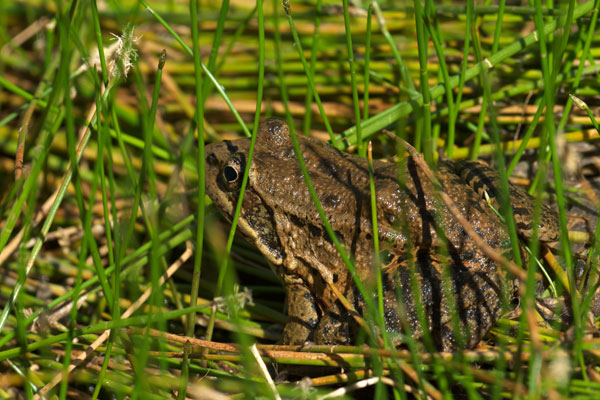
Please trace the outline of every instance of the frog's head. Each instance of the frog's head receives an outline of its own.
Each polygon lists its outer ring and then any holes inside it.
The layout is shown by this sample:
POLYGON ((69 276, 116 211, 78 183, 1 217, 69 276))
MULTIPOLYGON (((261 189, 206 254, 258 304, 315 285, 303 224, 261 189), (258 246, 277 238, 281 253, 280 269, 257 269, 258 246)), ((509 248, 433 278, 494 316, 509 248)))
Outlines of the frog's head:
MULTIPOLYGON (((254 153, 237 228, 239 232, 258 248, 273 265, 281 265, 283 259, 282 250, 275 227, 272 209, 269 205, 269 200, 264 198, 259 189, 266 185, 262 170, 269 167, 261 164, 261 159, 270 158, 278 152, 290 147, 289 128, 284 121, 277 119, 268 119, 259 126, 254 153)), ((239 197, 244 173, 247 163, 251 139, 239 139, 232 141, 228 140, 206 146, 205 150, 206 170, 206 186, 207 194, 222 214, 231 222, 239 197)))

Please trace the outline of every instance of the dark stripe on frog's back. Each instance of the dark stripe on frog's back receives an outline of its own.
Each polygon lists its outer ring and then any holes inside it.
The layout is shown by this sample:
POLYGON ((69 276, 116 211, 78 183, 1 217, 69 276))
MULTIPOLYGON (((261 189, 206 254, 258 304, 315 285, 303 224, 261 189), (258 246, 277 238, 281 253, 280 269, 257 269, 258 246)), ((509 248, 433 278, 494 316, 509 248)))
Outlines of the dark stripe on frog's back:
MULTIPOLYGON (((349 235, 344 235, 336 231, 338 238, 343 240, 353 253, 357 248, 358 242, 363 236, 370 239, 372 232, 372 223, 370 219, 370 196, 368 164, 367 160, 338 150, 329 146, 324 146, 322 142, 312 138, 301 137, 302 150, 306 160, 310 159, 313 163, 311 169, 318 175, 325 175, 330 179, 336 182, 352 192, 356 203, 356 209, 352 216, 354 229, 344 231, 349 235), (308 153, 312 153, 312 157, 307 157, 308 153)), ((406 193, 409 199, 416 203, 418 200, 398 186, 399 173, 407 175, 407 170, 398 171, 398 164, 382 162, 374 159, 374 172, 376 188, 380 186, 383 182, 387 182, 396 187, 398 192, 406 193)), ((384 224, 380 224, 378 233, 381 239, 398 240, 397 224, 390 223, 388 227, 384 224)), ((328 209, 336 203, 337 193, 319 193, 321 203, 327 215, 328 209)), ((378 207, 385 208, 385 202, 378 200, 378 207)), ((386 214, 385 209, 381 209, 380 211, 382 219, 386 214)), ((324 232, 323 237, 329 241, 328 235, 324 232)), ((335 231, 335 221, 330 220, 335 231)), ((390 212, 397 212, 397 208, 393 208, 390 212)))
MULTIPOLYGON (((350 167, 359 171, 368 178, 368 171, 366 161, 357 157, 341 151, 331 146, 325 146, 322 142, 317 139, 311 138, 303 138, 302 143, 303 154, 309 152, 313 154, 313 158, 319 164, 314 166, 314 170, 328 175, 339 182, 358 192, 362 192, 364 188, 357 187, 354 182, 348 182, 348 177, 346 173, 350 167), (337 164, 331 160, 337 161, 342 160, 346 162, 342 164, 337 164)), ((310 157, 305 157, 305 162, 310 162, 310 157)))
MULTIPOLYGON (((486 191, 494 207, 499 210, 500 205, 498 189, 499 185, 499 178, 497 172, 493 169, 478 162, 462 160, 463 161, 447 161, 453 164, 457 174, 477 192, 483 198, 486 191)), ((533 216, 535 199, 522 189, 509 182, 509 200, 512 207, 516 225, 520 235, 528 239, 532 238, 533 232, 533 216)), ((546 204, 542 204, 540 220, 538 226, 538 236, 541 241, 546 242, 552 242, 558 240, 559 230, 557 217, 554 211, 546 204)))
POLYGON ((491 168, 487 168, 478 163, 467 161, 460 161, 455 164, 459 169, 459 176, 472 187, 474 191, 483 197, 486 190, 488 194, 493 200, 498 200, 498 193, 496 189, 497 185, 497 175, 491 168))
MULTIPOLYGON (((325 174, 354 191, 357 195, 364 196, 370 203, 369 173, 367 160, 359 157, 339 150, 331 146, 324 146, 322 142, 317 139, 308 137, 300 137, 303 154, 308 151, 312 153, 318 161, 319 168, 314 168, 325 174), (352 175, 347 172, 351 167, 353 170, 352 175), (340 159, 345 161, 339 164, 340 159), (331 162, 335 159, 338 163, 331 162), (355 172, 360 170, 360 175, 355 172)), ((397 185, 400 174, 407 175, 407 166, 403 166, 401 171, 398 168, 398 164, 394 162, 388 162, 380 160, 373 160, 374 166, 374 177, 376 181, 390 181, 397 185)))

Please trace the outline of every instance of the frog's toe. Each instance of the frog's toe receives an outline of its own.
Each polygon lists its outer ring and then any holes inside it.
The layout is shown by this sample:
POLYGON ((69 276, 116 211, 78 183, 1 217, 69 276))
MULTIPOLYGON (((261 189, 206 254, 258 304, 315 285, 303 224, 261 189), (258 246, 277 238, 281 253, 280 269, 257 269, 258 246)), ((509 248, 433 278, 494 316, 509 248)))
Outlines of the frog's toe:
POLYGON ((311 341, 313 337, 313 333, 316 323, 304 320, 300 318, 292 316, 288 316, 288 321, 284 327, 282 335, 281 343, 287 345, 303 345, 306 343, 311 341))
POLYGON ((314 340, 316 344, 333 345, 348 345, 352 343, 353 334, 350 332, 351 324, 351 317, 346 313, 338 313, 337 310, 329 310, 323 315, 316 328, 314 334, 314 340))

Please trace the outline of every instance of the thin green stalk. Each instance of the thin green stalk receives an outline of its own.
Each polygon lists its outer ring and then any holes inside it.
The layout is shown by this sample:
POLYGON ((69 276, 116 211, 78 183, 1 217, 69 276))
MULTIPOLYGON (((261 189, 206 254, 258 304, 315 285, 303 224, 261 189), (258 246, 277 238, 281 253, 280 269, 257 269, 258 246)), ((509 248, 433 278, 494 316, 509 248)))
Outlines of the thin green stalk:
MULTIPOLYGON (((50 151, 44 151, 37 160, 32 169, 31 173, 26 179, 20 196, 14 204, 12 208, 0 235, 0 254, 6 243, 19 215, 26 197, 28 196, 32 188, 36 185, 35 181, 38 177, 45 160, 46 155, 50 151)), ((40 235, 34 245, 30 254, 24 276, 28 276, 33 264, 38 255, 43 243, 43 239, 49 231, 51 225, 71 178, 71 172, 70 168, 62 182, 56 199, 50 209, 42 227, 40 235)), ((23 287, 24 282, 19 282, 15 285, 11 294, 0 315, 0 332, 5 324, 15 299, 23 287)), ((57 117, 54 126, 46 131, 51 133, 44 136, 43 148, 48 149, 53 138, 53 134, 57 131, 64 115, 64 110, 57 117)), ((82 149, 87 143, 86 139, 83 144, 82 149)))
MULTIPOLYGON (((481 111, 479 114, 477 127, 473 144, 471 148, 471 160, 477 160, 479 155, 479 150, 482 140, 483 132, 485 128, 485 118, 488 116, 492 124, 497 124, 496 120, 491 121, 492 117, 495 116, 495 110, 492 110, 493 105, 490 101, 491 99, 485 97, 492 91, 484 91, 483 101, 481 105, 481 111)), ((483 61, 483 57, 480 40, 478 34, 478 25, 474 19, 470 22, 470 34, 473 45, 473 51, 477 62, 480 63, 483 61)), ((479 84, 484 88, 489 85, 488 73, 485 68, 480 69, 479 84)), ((467 9, 471 11, 474 7, 474 0, 469 0, 467 9)), ((470 15, 474 17, 474 13, 470 15)))
POLYGON ((564 19, 559 16, 558 20, 564 20, 559 38, 560 39, 554 41, 555 50, 554 55, 555 53, 554 62, 551 71, 551 81, 554 82, 556 77, 560 70, 560 65, 562 61, 568 42, 570 35, 571 28, 573 21, 575 6, 577 2, 573 0, 569 0, 568 4, 569 4, 566 16, 564 19))
POLYGON ((428 79, 427 65, 428 51, 428 36, 427 31, 424 27, 425 21, 421 0, 414 0, 415 16, 415 24, 417 33, 417 37, 420 72, 420 90, 423 101, 422 108, 419 113, 423 114, 423 133, 420 144, 425 161, 430 165, 433 160, 433 148, 431 140, 431 100, 428 79))
MULTIPOLYGON (((98 152, 97 163, 99 170, 100 181, 105 229, 106 243, 108 243, 108 265, 115 265, 115 253, 119 252, 119 241, 113 242, 112 236, 113 228, 119 233, 119 226, 116 211, 115 196, 111 196, 112 214, 112 220, 115 226, 111 226, 111 209, 108 204, 108 195, 106 179, 106 173, 104 167, 104 148, 106 147, 108 155, 107 160, 108 164, 110 193, 116 193, 112 164, 112 154, 110 146, 109 123, 101 123, 98 132, 98 152)), ((104 88, 109 86, 109 77, 103 50, 103 46, 98 13, 95 0, 92 0, 92 13, 96 38, 96 44, 99 50, 104 88)), ((98 397, 109 363, 115 332, 111 332, 108 342, 103 364, 99 373, 98 380, 93 393, 92 400, 98 397)), ((113 300, 112 313, 112 320, 120 319, 120 308, 117 303, 120 298, 120 277, 117 268, 112 277, 113 300)), ((104 116, 104 121, 110 121, 111 114, 109 105, 113 104, 113 96, 109 95, 103 107, 101 91, 98 87, 96 93, 96 106, 104 116)))
POLYGON ((398 66, 400 74, 405 85, 407 85, 410 97, 420 94, 416 89, 416 88, 413 80, 406 65, 403 61, 398 49, 395 41, 389 32, 383 15, 377 1, 373 1, 372 4, 378 23, 381 34, 383 35, 391 49, 398 66))
POLYGON ((579 108, 585 111, 596 130, 600 135, 600 127, 595 117, 587 104, 580 99, 575 96, 569 93, 569 97, 572 102, 579 108))
MULTIPOLYGON (((76 152, 76 143, 74 119, 70 94, 69 69, 62 69, 63 77, 61 83, 65 85, 63 93, 64 95, 63 101, 65 109, 65 117, 67 136, 67 144, 70 162, 72 167, 73 175, 73 182, 76 194, 76 200, 79 210, 80 217, 83 221, 87 217, 87 212, 84 203, 76 152)), ((59 397, 62 400, 66 399, 68 378, 68 368, 71 362, 71 353, 73 337, 73 333, 76 325, 77 307, 72 307, 69 316, 68 332, 69 336, 66 342, 65 349, 65 355, 62 366, 64 378, 61 382, 59 397)), ((71 60, 72 52, 69 40, 69 32, 71 28, 71 19, 72 15, 64 14, 61 6, 59 6, 59 16, 57 21, 59 33, 59 40, 61 51, 61 60, 71 60)), ((88 236, 86 231, 84 235, 78 261, 78 269, 73 300, 76 305, 79 295, 82 269, 88 249, 88 236)), ((71 14, 76 7, 77 1, 71 2, 71 14)))
MULTIPOLYGON (((49 152, 50 145, 58 128, 57 122, 61 120, 64 113, 58 109, 58 102, 62 95, 62 88, 56 85, 62 78, 61 68, 68 68, 65 62, 61 62, 52 86, 53 89, 47 102, 38 99, 38 104, 44 108, 44 112, 40 120, 41 127, 41 134, 39 142, 42 145, 39 154, 35 154, 33 166, 29 175, 23 180, 17 181, 15 186, 19 188, 21 192, 6 218, 5 223, 0 233, 0 253, 2 252, 18 220, 25 201, 29 194, 45 163, 46 157, 49 152)), ((0 75, 0 83, 3 87, 12 91, 31 101, 33 96, 9 82, 0 75)), ((15 298, 18 293, 14 293, 14 298, 12 295, 0 316, 0 331, 4 325, 10 307, 15 298)), ((16 291, 20 290, 15 287, 16 291)))
MULTIPOLYGON (((596 0, 594 6, 593 11, 585 40, 583 49, 579 58, 582 61, 587 59, 590 52, 591 43, 594 36, 595 28, 598 18, 600 6, 600 1, 596 0)), ((570 95, 564 108, 563 114, 559 123, 557 131, 562 132, 570 114, 574 99, 570 95)), ((574 81, 573 82, 570 89, 572 94, 578 89, 583 71, 586 63, 581 61, 578 66, 574 81)), ((595 121, 594 117, 592 120, 595 121)))
MULTIPOLYGON (((229 0, 222 0, 222 1, 212 46, 207 68, 212 71, 218 72, 215 68, 216 61, 218 54, 222 36, 229 7, 229 0)), ((190 13, 192 16, 192 42, 195 50, 194 53, 199 53, 200 47, 198 33, 198 16, 192 13, 192 1, 190 1, 190 13), (196 30, 196 37, 194 41, 194 27, 196 30)), ((202 100, 200 101, 205 102, 208 96, 210 88, 210 80, 201 80, 202 88, 201 98, 196 93, 196 98, 202 100)), ((198 57, 198 61, 194 57, 194 69, 196 78, 200 75, 201 65, 200 57, 198 57)), ((201 114, 202 119, 196 119, 198 121, 203 121, 204 114, 201 114)), ((203 140, 203 136, 199 136, 199 140, 203 140)), ((197 13, 197 4, 194 7, 197 13)), ((202 126, 202 122, 197 123, 202 126)), ((198 111, 198 107, 196 107, 196 112, 198 111)), ((227 57, 226 53, 223 57, 227 57)))
MULTIPOLYGON (((6 360, 9 367, 17 373, 23 380, 23 388, 25 391, 25 395, 27 399, 33 399, 33 393, 39 390, 36 384, 32 381, 30 372, 31 364, 26 358, 21 360, 20 365, 17 365, 10 360, 6 360)), ((25 319, 24 314, 24 308, 22 302, 18 300, 15 307, 15 316, 17 321, 17 325, 16 329, 17 333, 17 342, 19 346, 25 352, 28 341, 26 336, 26 332, 24 328, 23 320, 25 319)), ((6 394, 3 398, 9 398, 6 394)))
MULTIPOLYGON (((373 239, 373 255, 374 253, 373 268, 376 273, 377 307, 378 312, 375 316, 375 320, 380 330, 384 343, 388 343, 392 349, 393 348, 387 336, 385 321, 384 317, 385 315, 383 285, 383 280, 381 266, 379 240, 379 234, 377 216, 377 198, 375 186, 374 172, 372 152, 372 143, 369 142, 367 148, 367 156, 368 162, 371 212, 373 239)), ((373 358, 375 374, 377 376, 382 376, 382 363, 379 357, 373 358)), ((383 398, 383 387, 380 381, 376 387, 375 399, 383 398)))
POLYGON ((152 150, 152 134, 154 131, 154 124, 158 101, 162 73, 166 60, 167 55, 166 50, 163 49, 159 56, 158 64, 156 72, 151 105, 147 123, 149 134, 144 134, 144 140, 143 159, 145 162, 141 165, 145 165, 147 169, 146 175, 147 174, 150 198, 155 200, 157 197, 156 184, 156 178, 154 172, 152 150))
POLYGON ((369 115, 369 97, 370 69, 371 47, 371 41, 372 37, 371 32, 372 24, 373 4, 370 4, 368 8, 367 18, 366 35, 365 49, 364 60, 364 78, 363 111, 363 119, 368 119, 369 115))
MULTIPOLYGON (((142 156, 142 163, 137 180, 132 176, 132 180, 135 184, 134 196, 121 251, 126 249, 133 237, 137 216, 140 210, 147 232, 150 237, 151 246, 147 256, 149 265, 150 280, 153 284, 151 294, 150 304, 151 310, 155 304, 158 287, 153 285, 157 282, 159 260, 153 256, 156 251, 156 232, 159 228, 155 220, 155 207, 153 203, 156 198, 155 178, 151 153, 151 143, 157 138, 154 134, 154 117, 152 108, 156 102, 153 96, 153 103, 148 105, 145 94, 146 90, 145 83, 138 68, 134 68, 133 72, 139 95, 139 110, 141 114, 140 120, 144 144, 142 156), (142 204, 142 193, 147 182, 148 184, 151 202, 142 204)), ((135 385, 132 394, 133 399, 137 398, 140 391, 148 390, 148 382, 145 370, 147 359, 147 354, 150 340, 148 335, 145 335, 139 346, 132 347, 129 358, 134 372, 135 385)), ((156 79, 160 79, 161 75, 159 70, 155 78, 154 93, 157 97, 158 86, 156 79)), ((134 29, 127 25, 124 36, 129 38, 134 29)), ((129 339, 120 332, 124 345, 129 346, 129 339)), ((159 57, 159 68, 164 64, 164 57, 159 57)), ((147 322, 151 326, 156 323, 151 317, 147 322)), ((125 63, 122 59, 120 63, 125 63)))
MULTIPOLYGON (((100 169, 100 183, 102 195, 105 228, 107 243, 112 244, 112 230, 110 220, 110 209, 108 206, 108 200, 103 159, 103 152, 104 146, 109 146, 108 137, 108 123, 100 124, 98 131, 98 157, 100 169)), ((96 0, 91 0, 91 5, 96 43, 101 66, 102 80, 104 87, 108 87, 109 82, 108 71, 104 53, 102 37, 96 0)), ((104 115, 106 121, 110 120, 110 113, 107 111, 107 107, 102 107, 102 97, 97 89, 96 98, 96 106, 104 115)), ((114 264, 114 246, 108 245, 108 256, 109 264, 114 264)), ((114 307, 113 311, 117 313, 113 318, 118 318, 119 312, 119 307, 114 307)), ((112 189, 110 193, 115 193, 112 189)), ((108 101, 107 104, 112 102, 108 101)))
MULTIPOLYGON (((198 143, 197 166, 198 176, 202 183, 199 183, 199 188, 197 200, 198 204, 198 221, 196 234, 197 240, 201 238, 203 244, 205 208, 204 204, 205 192, 205 175, 204 170, 205 166, 204 153, 204 136, 203 131, 204 103, 208 93, 208 80, 204 82, 201 81, 201 62, 199 50, 198 22, 197 7, 196 1, 192 0, 189 4, 192 17, 192 38, 195 51, 193 52, 196 90, 196 122, 198 129, 198 143)), ((202 246, 197 247, 194 262, 194 272, 192 286, 192 299, 197 300, 197 293, 199 286, 200 273, 201 266, 202 246)), ((216 33, 214 38, 210 61, 214 63, 223 26, 229 4, 226 0, 222 5, 219 17, 218 27, 221 31, 216 33)), ((215 321, 215 309, 213 308, 207 328, 207 339, 211 340, 215 321)), ((194 331, 196 315, 192 314, 188 320, 187 330, 188 336, 192 336, 194 331)), ((189 363, 183 363, 183 374, 188 375, 189 363)), ((227 264, 220 269, 219 276, 227 271, 227 264)), ((244 190, 242 190, 239 197, 243 197, 244 190)), ((237 221, 232 227, 234 232, 237 221)), ((220 286, 218 284, 217 291, 221 291, 220 286)), ((217 292, 213 295, 217 297, 217 292)))
MULTIPOLYGON (((280 90, 283 104, 286 111, 286 117, 294 150, 308 190, 311 198, 318 212, 324 227, 342 260, 346 266, 356 286, 364 300, 371 315, 376 315, 376 308, 371 297, 367 295, 363 284, 358 277, 353 263, 332 228, 323 209, 310 178, 299 144, 298 138, 295 132, 287 98, 287 91, 283 74, 282 62, 280 52, 278 25, 278 18, 277 13, 274 14, 275 28, 275 51, 279 77, 280 90)), ((284 1, 284 8, 289 17, 289 5, 287 1, 284 1)), ((372 339, 373 332, 367 332, 372 339)))
MULTIPOLYGON (((198 150, 196 162, 197 175, 199 180, 198 184, 197 203, 198 203, 196 217, 197 224, 196 229, 196 250, 194 260, 194 267, 190 297, 190 304, 196 304, 197 302, 201 271, 204 240, 205 210, 205 175, 204 152, 204 110, 203 83, 201 72, 201 62, 199 42, 198 19, 197 1, 191 0, 189 6, 191 21, 192 43, 193 48, 195 93, 196 97, 195 120, 197 130, 198 150)), ((191 313, 188 317, 186 331, 187 336, 193 337, 196 317, 195 313, 191 313)), ((186 382, 189 372, 189 362, 184 358, 182 366, 182 374, 186 382)), ((224 9, 229 3, 222 5, 222 10, 219 20, 218 27, 222 25, 221 17, 224 9)), ((185 390, 180 390, 179 397, 185 396, 185 390)), ((211 53, 211 59, 214 64, 213 54, 215 49, 213 44, 213 50, 211 53)), ((214 43, 218 43, 215 36, 214 43)))
POLYGON ((427 19, 426 23, 430 36, 434 45, 442 76, 442 80, 445 87, 445 91, 448 114, 448 130, 446 138, 446 155, 448 158, 452 158, 454 148, 456 119, 458 114, 455 108, 452 90, 450 86, 450 78, 445 58, 441 37, 441 30, 439 20, 435 17, 433 26, 427 19))
POLYGON ((289 6, 289 0, 283 0, 283 7, 288 19, 288 21, 294 42, 300 59, 305 72, 306 77, 318 107, 326 129, 330 136, 331 143, 335 146, 337 142, 327 116, 324 110, 320 97, 317 91, 305 57, 303 51, 301 43, 296 30, 289 6))
MULTIPOLYGON (((544 94, 546 113, 544 122, 545 132, 548 136, 548 143, 549 143, 555 182, 556 197, 558 208, 558 213, 560 228, 560 243, 566 265, 566 270, 569 281, 570 291, 572 298, 571 304, 573 311, 573 322, 575 329, 576 340, 575 341, 575 352, 581 367, 585 370, 585 366, 582 353, 581 342, 582 329, 579 308, 580 303, 576 293, 573 265, 569 243, 566 216, 566 210, 564 196, 564 189, 562 183, 562 169, 556 145, 555 131, 553 115, 553 111, 555 91, 553 77, 555 76, 550 69, 550 65, 547 55, 545 35, 540 35, 541 32, 546 32, 545 27, 549 25, 544 23, 541 13, 541 0, 535 0, 535 3, 537 11, 534 18, 537 31, 539 38, 539 43, 542 72, 545 81, 544 94)), ((578 14, 576 9, 573 14, 578 14)))
MULTIPOLYGON (((75 334, 75 329, 77 325, 77 315, 78 307, 73 305, 69 313, 68 336, 65 345, 65 356, 63 362, 63 379, 61 380, 60 393, 60 398, 65 400, 67 393, 67 387, 69 380, 69 367, 71 363, 71 351, 75 334)), ((72 300, 74 304, 78 303, 81 288, 83 264, 84 266, 88 248, 87 243, 89 239, 88 235, 84 235, 78 261, 78 269, 75 282, 73 298, 72 300)))
MULTIPOLYGON (((148 183, 149 193, 149 197, 152 201, 156 201, 157 196, 152 153, 151 151, 155 120, 163 69, 166 61, 166 51, 163 49, 159 56, 158 64, 155 79, 151 105, 148 117, 147 128, 144 132, 144 143, 142 169, 146 178, 145 181, 141 179, 141 172, 139 184, 141 186, 146 182, 148 183)), ((158 236, 157 232, 160 228, 157 218, 157 208, 150 213, 150 222, 155 229, 148 229, 151 241, 151 246, 148 257, 151 285, 152 289, 149 302, 151 309, 159 310, 163 303, 162 290, 160 290, 159 281, 161 274, 159 263, 161 259, 158 255, 159 247, 158 236)), ((144 374, 150 342, 150 336, 147 334, 142 342, 142 348, 138 358, 139 368, 135 369, 136 374, 139 372, 144 374)), ((152 319, 149 319, 147 329, 154 328, 164 331, 167 327, 159 322, 155 323, 152 319)), ((136 381, 143 382, 146 378, 136 376, 136 381)), ((160 366, 160 370, 165 370, 166 366, 163 361, 160 366)))
MULTIPOLYGON (((524 294, 521 298, 522 306, 524 311, 521 316, 521 331, 527 330, 527 320, 530 314, 529 310, 535 310, 536 290, 536 286, 538 282, 536 278, 537 266, 536 257, 532 256, 529 260, 527 268, 527 274, 526 289, 524 294)), ((540 384, 542 379, 540 368, 543 361, 542 350, 533 340, 530 344, 531 353, 531 357, 529 361, 529 374, 528 387, 533 398, 539 397, 540 384)), ((532 254, 538 254, 540 245, 538 235, 538 228, 541 215, 541 206, 542 186, 540 185, 536 189, 533 216, 533 233, 529 245, 532 254)), ((545 155, 547 146, 541 146, 538 155, 538 163, 544 176, 546 171, 545 155)))
POLYGON ((371 142, 369 142, 367 150, 367 156, 369 168, 369 179, 371 212, 373 239, 373 245, 374 263, 373 267, 376 272, 377 282, 376 280, 378 299, 377 308, 379 312, 377 315, 377 321, 382 331, 382 335, 385 335, 385 323, 383 318, 385 314, 384 307, 383 280, 381 270, 380 249, 378 232, 377 209, 377 199, 375 187, 374 169, 373 165, 372 148, 371 142))
POLYGON ((257 10, 255 6, 248 14, 241 23, 234 34, 230 37, 229 43, 227 47, 215 69, 216 76, 226 62, 229 54, 230 54, 234 44, 238 42, 241 35, 247 27, 250 21, 253 17, 257 10))
MULTIPOLYGON (((311 47, 310 68, 306 73, 311 75, 311 79, 314 79, 315 66, 318 52, 319 50, 319 41, 320 37, 319 32, 322 8, 322 0, 317 0, 315 8, 314 28, 313 33, 311 47)), ((311 107, 313 96, 313 92, 310 90, 306 90, 305 101, 305 110, 303 124, 303 134, 307 137, 310 133, 312 114, 311 107)))
POLYGON ((524 152, 530 139, 533 135, 537 126, 542 113, 544 109, 541 104, 542 104, 542 99, 537 100, 538 108, 535 113, 532 121, 529 125, 528 129, 522 139, 521 143, 519 147, 513 156, 509 165, 507 169, 507 175, 511 176, 514 169, 517 165, 523 152, 524 152))
POLYGON ((492 49, 491 54, 495 54, 498 50, 500 40, 500 36, 502 31, 502 23, 505 10, 505 0, 500 0, 499 2, 496 20, 496 24, 494 32, 494 37, 492 45, 492 49))
MULTIPOLYGON (((54 82, 52 86, 51 86, 54 90, 50 93, 50 97, 48 101, 45 101, 41 99, 37 99, 36 97, 25 90, 21 88, 17 85, 7 80, 7 78, 0 75, 0 84, 2 88, 7 90, 19 96, 28 101, 33 101, 35 100, 40 107, 45 109, 48 108, 48 104, 56 102, 55 93, 54 95, 54 99, 52 94, 56 92, 55 88, 56 80, 56 76, 54 82)), ((50 109, 55 112, 58 111, 58 107, 53 103, 53 108, 50 109)))
POLYGON ((360 157, 365 157, 366 153, 366 150, 363 145, 362 136, 360 125, 360 107, 358 95, 358 88, 356 80, 356 70, 353 49, 351 32, 349 11, 348 10, 348 0, 343 0, 345 31, 349 66, 352 90, 353 103, 354 107, 354 113, 356 129, 356 137, 357 151, 360 157))
POLYGON ((106 374, 111 356, 114 341, 113 336, 116 332, 111 330, 111 335, 108 340, 106 350, 104 354, 104 358, 101 369, 98 375, 97 382, 94 388, 91 398, 93 400, 97 399, 100 391, 102 388, 102 383, 106 374))
MULTIPOLYGON (((120 276, 121 268, 121 264, 117 262, 117 255, 121 254, 121 240, 110 241, 110 227, 107 227, 107 243, 114 243, 114 249, 109 249, 109 265, 114 265, 113 282, 113 298, 116 303, 120 298, 120 285, 121 281, 120 276)), ((104 139, 104 143, 107 149, 107 164, 109 189, 110 193, 117 193, 114 172, 113 153, 110 144, 110 136, 107 131, 108 129, 108 124, 104 124, 105 132, 103 132, 104 139)), ((116 200, 114 194, 110 198, 111 203, 110 210, 112 213, 112 220, 114 232, 121 232, 121 226, 118 218, 116 200)), ((105 120, 113 122, 115 129, 119 128, 118 123, 114 124, 115 119, 114 108, 113 106, 115 93, 109 93, 107 104, 108 108, 106 111, 107 116, 105 120)), ((108 206, 106 188, 102 185, 103 195, 103 205, 105 212, 105 220, 110 225, 108 206)), ((113 307, 113 319, 120 318, 120 307, 115 303, 113 307)), ((100 164, 101 172, 101 178, 104 178, 104 165, 102 161, 100 164)), ((115 333, 111 332, 111 336, 109 339, 109 345, 112 343, 115 333)), ((101 186, 103 183, 103 179, 101 179, 101 186)), ((124 261, 125 259, 119 261, 124 261)))
MULTIPOLYGON (((52 24, 48 24, 45 31, 45 49, 44 66, 43 70, 48 70, 49 65, 53 62, 52 51, 54 48, 54 30, 52 24)), ((1 22, 0 25, 5 26, 1 22)))
MULTIPOLYGON (((216 297, 220 295, 222 291, 224 282, 228 271, 228 266, 229 258, 237 225, 241 211, 245 191, 247 183, 259 126, 264 84, 264 21, 262 5, 262 0, 257 0, 257 12, 259 28, 259 69, 257 87, 257 96, 255 116, 253 129, 249 151, 240 188, 240 193, 232 220, 231 227, 226 246, 225 253, 221 261, 217 283, 214 295, 216 297)), ((213 308, 208 324, 206 336, 209 341, 212 336, 213 329, 216 315, 213 308)))
MULTIPOLYGON (((43 91, 41 95, 35 94, 31 94, 17 85, 7 80, 7 78, 0 75, 0 87, 9 91, 17 95, 30 102, 36 102, 36 104, 45 110, 44 113, 47 114, 46 109, 55 114, 59 112, 59 106, 53 105, 48 109, 48 105, 52 101, 56 101, 52 99, 53 88, 56 82, 50 85, 44 85, 49 87, 43 91), (50 95, 50 99, 47 101, 42 99, 49 95, 50 95)), ((44 75, 41 81, 45 81, 53 75, 55 64, 58 65, 59 58, 55 58, 52 63, 48 66, 48 70, 44 75)), ((81 75, 82 71, 75 71, 69 78, 74 79, 81 75)), ((58 72, 54 73, 56 79, 58 72)))
POLYGON ((496 111, 492 103, 491 96, 491 91, 486 70, 482 70, 482 84, 484 91, 484 98, 488 109, 492 142, 496 150, 495 155, 496 169, 498 173, 500 186, 499 191, 500 207, 500 211, 504 219, 508 229, 509 236, 511 241, 512 253, 513 258, 519 266, 522 262, 514 215, 510 204, 508 178, 506 174, 506 167, 501 144, 499 131, 495 115, 496 111))
POLYGON ((96 0, 91 0, 90 2, 92 13, 92 17, 94 25, 94 31, 98 53, 99 58, 101 67, 102 81, 104 83, 105 87, 108 86, 108 70, 104 53, 104 49, 102 37, 102 33, 100 25, 100 18, 99 18, 96 0))
MULTIPOLYGON (((181 365, 182 365, 181 376, 180 385, 179 383, 177 400, 185 400, 186 396, 189 379, 189 356, 191 352, 192 348, 191 344, 188 340, 184 346, 184 353, 181 365)), ((195 312, 193 312, 189 315, 195 315, 195 312)))
MULTIPOLYGON (((18 346, 25 349, 28 342, 27 337, 27 323, 24 313, 25 305, 21 300, 25 293, 21 293, 17 298, 15 302, 15 307, 16 329, 12 332, 15 333, 18 346)), ((24 231, 21 243, 26 243, 30 238, 34 211, 34 207, 29 207, 24 215, 23 230, 24 231)), ((10 363, 11 368, 25 379, 25 384, 26 394, 31 398, 33 397, 27 392, 36 392, 38 389, 36 384, 30 378, 32 374, 27 373, 23 373, 21 369, 12 363, 10 363)), ((27 253, 25 246, 21 246, 18 252, 18 261, 20 265, 25 265, 27 253)), ((31 363, 26 358, 22 360, 22 366, 27 372, 31 367, 31 363)), ((18 279, 23 281, 26 279, 23 268, 19 268, 18 273, 18 279)), ((34 204, 36 197, 35 190, 31 192, 28 204, 34 204)))

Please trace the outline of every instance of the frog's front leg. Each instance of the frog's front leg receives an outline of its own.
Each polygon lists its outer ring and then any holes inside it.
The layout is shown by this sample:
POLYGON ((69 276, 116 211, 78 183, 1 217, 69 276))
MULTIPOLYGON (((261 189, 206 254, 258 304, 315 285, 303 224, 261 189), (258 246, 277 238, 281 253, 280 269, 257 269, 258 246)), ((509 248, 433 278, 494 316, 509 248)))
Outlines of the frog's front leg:
POLYGON ((313 340, 313 333, 319 321, 319 317, 314 297, 307 286, 301 278, 293 275, 284 275, 283 279, 286 292, 286 312, 288 319, 283 331, 282 340, 282 344, 300 345, 313 340))

